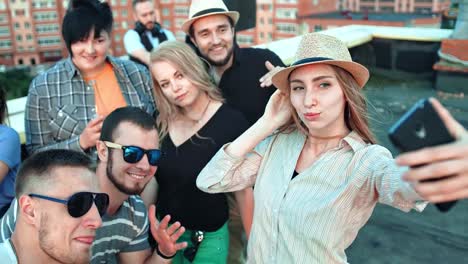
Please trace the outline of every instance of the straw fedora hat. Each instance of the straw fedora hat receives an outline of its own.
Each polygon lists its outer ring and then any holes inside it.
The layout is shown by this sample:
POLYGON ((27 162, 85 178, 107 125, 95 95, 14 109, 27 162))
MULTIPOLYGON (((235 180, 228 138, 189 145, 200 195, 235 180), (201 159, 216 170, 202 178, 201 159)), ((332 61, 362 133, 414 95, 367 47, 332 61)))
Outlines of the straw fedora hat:
POLYGON ((280 90, 285 91, 289 88, 289 77, 292 71, 299 67, 315 64, 325 64, 338 66, 351 74, 354 78, 359 86, 363 88, 369 78, 369 72, 367 68, 360 64, 352 61, 351 56, 345 43, 334 37, 318 33, 310 33, 303 36, 295 56, 294 63, 273 75, 272 80, 273 84, 280 90))
POLYGON ((212 15, 216 15, 220 14, 228 16, 233 20, 234 25, 236 24, 239 18, 239 13, 236 11, 229 11, 228 9, 222 0, 192 0, 189 11, 189 19, 185 21, 182 25, 182 29, 188 36, 190 27, 197 19, 208 16, 212 15))

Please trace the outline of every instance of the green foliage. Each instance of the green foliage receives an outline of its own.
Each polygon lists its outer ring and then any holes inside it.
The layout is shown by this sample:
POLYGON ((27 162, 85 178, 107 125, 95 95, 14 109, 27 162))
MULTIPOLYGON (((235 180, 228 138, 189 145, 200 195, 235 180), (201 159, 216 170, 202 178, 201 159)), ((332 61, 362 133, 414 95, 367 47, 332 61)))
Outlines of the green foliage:
POLYGON ((33 77, 31 77, 29 70, 25 69, 15 69, 4 72, 0 72, 0 82, 4 88, 7 92, 7 100, 13 99, 21 97, 27 96, 29 85, 33 77))

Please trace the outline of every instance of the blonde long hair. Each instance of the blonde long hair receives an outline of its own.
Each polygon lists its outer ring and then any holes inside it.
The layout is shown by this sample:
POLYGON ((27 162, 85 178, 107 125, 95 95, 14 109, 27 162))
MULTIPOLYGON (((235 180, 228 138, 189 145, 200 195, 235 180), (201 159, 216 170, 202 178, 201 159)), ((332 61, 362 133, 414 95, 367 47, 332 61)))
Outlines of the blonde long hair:
MULTIPOLYGON (((157 62, 165 61, 173 65, 179 71, 195 86, 206 93, 211 100, 223 102, 224 100, 219 89, 213 82, 211 77, 205 68, 204 62, 198 57, 191 47, 184 43, 177 41, 165 41, 153 52, 151 53, 150 62, 150 68, 152 72, 156 70, 153 65, 157 62)), ((159 112, 156 122, 159 132, 161 141, 168 134, 169 124, 177 115, 182 113, 182 108, 170 102, 163 93, 158 82, 153 78, 155 100, 157 108, 159 112)))
MULTIPOLYGON (((331 65, 336 75, 338 81, 342 87, 346 102, 344 114, 344 118, 347 128, 356 132, 365 142, 374 144, 377 142, 375 137, 369 127, 366 98, 361 91, 362 90, 349 72, 337 66, 331 65)), ((305 134, 308 135, 308 129, 304 123, 300 119, 297 113, 290 102, 290 106, 292 110, 292 117, 286 124, 281 127, 279 131, 287 133, 295 129, 298 129, 305 134)), ((290 93, 290 89, 288 89, 288 97, 290 93)))

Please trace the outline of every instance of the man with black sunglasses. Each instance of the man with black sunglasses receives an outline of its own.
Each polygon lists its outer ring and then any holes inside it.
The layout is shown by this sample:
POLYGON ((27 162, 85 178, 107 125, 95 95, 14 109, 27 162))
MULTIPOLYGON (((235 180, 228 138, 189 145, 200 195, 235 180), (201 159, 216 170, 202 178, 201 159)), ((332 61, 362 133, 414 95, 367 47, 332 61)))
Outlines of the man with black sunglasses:
POLYGON ((99 192, 96 176, 92 167, 92 161, 85 154, 70 150, 50 150, 35 154, 25 161, 17 174, 15 190, 18 202, 16 228, 11 237, 0 245, 0 258, 3 263, 89 263, 91 246, 96 236, 96 231, 102 224, 101 216, 105 213, 109 204, 109 195, 99 192))
MULTIPOLYGON (((185 229, 177 222, 168 227, 170 216, 165 216, 159 224, 156 219, 154 206, 150 206, 149 221, 146 207, 139 195, 156 171, 158 162, 161 156, 159 148, 159 140, 155 122, 152 116, 137 107, 124 107, 115 110, 107 116, 103 123, 100 139, 96 144, 97 152, 99 159, 96 171, 96 178, 102 191, 108 194, 110 199, 109 205, 102 219, 103 225, 96 232, 96 236, 92 245, 90 263, 168 263, 177 250, 187 247, 187 243, 176 243, 177 239, 184 233, 185 229), (153 236, 158 244, 153 253, 148 241, 149 231, 153 236)), ((0 239, 12 229, 8 223, 14 223, 14 211, 11 207, 1 221, 0 239)), ((42 197, 34 195, 33 199, 49 202, 42 197)), ((63 197, 53 197, 63 200, 68 200, 63 197)), ((70 197, 67 202, 71 201, 70 197)))

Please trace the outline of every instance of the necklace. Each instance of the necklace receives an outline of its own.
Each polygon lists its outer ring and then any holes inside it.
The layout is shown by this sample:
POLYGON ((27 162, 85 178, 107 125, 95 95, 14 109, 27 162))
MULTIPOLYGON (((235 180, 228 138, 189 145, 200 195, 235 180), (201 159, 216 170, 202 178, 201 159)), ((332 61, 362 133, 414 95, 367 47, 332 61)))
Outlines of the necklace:
POLYGON ((211 102, 211 99, 209 98, 207 103, 203 111, 202 112, 202 113, 198 119, 194 119, 190 117, 187 115, 185 115, 187 118, 196 123, 200 123, 203 118, 204 117, 211 102))

